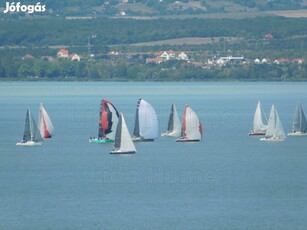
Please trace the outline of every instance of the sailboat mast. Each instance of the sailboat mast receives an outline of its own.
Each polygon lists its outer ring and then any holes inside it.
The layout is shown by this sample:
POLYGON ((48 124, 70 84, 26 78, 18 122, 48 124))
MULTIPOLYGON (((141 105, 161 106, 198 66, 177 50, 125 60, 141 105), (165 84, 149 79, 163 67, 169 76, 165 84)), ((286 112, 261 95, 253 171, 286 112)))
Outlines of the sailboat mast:
POLYGON ((135 119, 135 124, 133 134, 135 136, 140 136, 140 132, 139 127, 140 129, 139 124, 139 109, 141 101, 141 99, 139 99, 137 105, 135 119))
POLYGON ((174 127, 174 104, 172 104, 171 108, 171 112, 169 116, 168 127, 168 131, 173 131, 174 127))
POLYGON ((117 124, 115 139, 114 148, 116 149, 120 149, 121 145, 122 128, 122 114, 120 114, 119 119, 118 126, 117 124))
POLYGON ((31 139, 30 130, 30 124, 29 113, 29 109, 27 109, 25 121, 24 130, 23 140, 26 141, 27 141, 31 139))
POLYGON ((182 121, 182 130, 181 135, 182 137, 186 137, 186 121, 187 117, 186 119, 186 114, 188 106, 189 105, 186 105, 183 116, 182 121))

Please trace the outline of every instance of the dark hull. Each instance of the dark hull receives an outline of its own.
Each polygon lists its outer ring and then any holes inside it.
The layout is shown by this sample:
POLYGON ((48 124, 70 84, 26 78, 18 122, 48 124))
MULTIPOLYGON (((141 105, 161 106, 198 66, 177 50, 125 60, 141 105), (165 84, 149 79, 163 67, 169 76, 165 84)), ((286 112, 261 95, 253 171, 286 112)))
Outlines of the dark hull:
POLYGON ((141 140, 137 140, 135 141, 146 142, 151 142, 155 140, 153 139, 139 139, 141 140))
POLYGON ((151 142, 155 140, 153 139, 145 139, 141 137, 134 137, 132 138, 133 142, 151 142))
POLYGON ((261 136, 262 134, 262 136, 266 134, 264 133, 255 133, 251 132, 250 134, 249 132, 249 136, 261 136))
POLYGON ((201 140, 193 140, 178 138, 180 139, 176 139, 176 142, 198 142, 201 140))
POLYGON ((133 151, 121 152, 119 152, 115 151, 111 151, 110 154, 134 154, 137 152, 133 151))

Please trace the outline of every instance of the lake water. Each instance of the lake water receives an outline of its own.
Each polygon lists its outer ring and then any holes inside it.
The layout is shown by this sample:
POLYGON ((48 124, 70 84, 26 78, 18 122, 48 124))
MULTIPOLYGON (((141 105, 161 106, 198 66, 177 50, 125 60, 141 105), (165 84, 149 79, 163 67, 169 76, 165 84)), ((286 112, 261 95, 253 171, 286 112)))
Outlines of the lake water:
POLYGON ((238 230, 269 229, 280 230, 307 229, 307 137, 290 137, 280 143, 259 142, 259 137, 251 137, 247 135, 250 130, 257 101, 261 100, 264 109, 268 117, 272 103, 275 104, 286 132, 291 130, 293 115, 297 101, 301 102, 303 108, 307 113, 307 83, 160 83, 60 82, 0 82, 0 229, 211 229, 233 229, 238 230), (154 106, 157 112, 160 124, 160 132, 165 131, 171 103, 175 103, 181 116, 186 103, 200 116, 204 131, 203 140, 199 143, 176 143, 173 138, 161 137, 150 143, 136 143, 137 153, 129 156, 110 155, 112 144, 90 144, 87 139, 98 134, 98 115, 99 105, 102 98, 110 100, 125 117, 130 133, 133 131, 136 103, 139 98, 143 98, 154 106), (14 145, 22 138, 26 109, 30 108, 36 120, 40 101, 42 101, 55 126, 55 136, 44 142, 42 146, 29 148, 14 145))

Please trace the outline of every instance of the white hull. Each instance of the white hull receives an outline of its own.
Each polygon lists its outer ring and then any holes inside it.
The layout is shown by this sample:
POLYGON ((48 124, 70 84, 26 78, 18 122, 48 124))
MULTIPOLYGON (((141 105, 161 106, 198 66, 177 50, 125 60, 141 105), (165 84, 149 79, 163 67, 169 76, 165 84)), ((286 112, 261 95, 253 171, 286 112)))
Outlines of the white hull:
POLYGON ((288 133, 288 136, 307 136, 307 133, 300 132, 297 132, 293 133, 288 133))
POLYGON ((111 151, 110 154, 134 154, 137 152, 135 151, 128 151, 114 150, 115 151, 111 151))
POLYGON ((183 137, 179 137, 181 138, 176 139, 176 142, 198 142, 201 140, 199 139, 188 139, 183 137))
POLYGON ((21 146, 38 146, 42 145, 42 142, 38 142, 28 141, 26 142, 20 142, 16 143, 16 145, 21 146))
POLYGON ((260 141, 275 142, 280 142, 285 140, 285 138, 272 137, 269 137, 265 138, 261 138, 260 141))
POLYGON ((264 114, 262 111, 262 109, 260 101, 258 101, 258 102, 254 116, 253 125, 253 127, 249 134, 249 136, 260 135, 265 135, 267 128, 267 124, 266 126, 263 122, 262 116, 262 112, 264 114))
POLYGON ((265 132, 256 132, 252 131, 247 135, 251 136, 264 135, 265 135, 265 132))
POLYGON ((280 142, 285 140, 286 138, 286 136, 283 128, 278 114, 276 109, 274 105, 272 105, 269 119, 268 126, 266 133, 266 137, 260 139, 260 141, 276 142, 280 142))
POLYGON ((142 137, 133 137, 135 136, 131 137, 132 141, 135 142, 145 142, 154 141, 154 139, 146 139, 142 137))

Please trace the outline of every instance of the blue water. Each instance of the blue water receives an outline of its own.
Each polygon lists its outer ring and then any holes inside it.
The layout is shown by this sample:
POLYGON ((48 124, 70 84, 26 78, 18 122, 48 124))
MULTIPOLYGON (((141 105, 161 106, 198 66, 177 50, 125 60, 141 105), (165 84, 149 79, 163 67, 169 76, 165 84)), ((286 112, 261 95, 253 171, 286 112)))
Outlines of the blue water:
POLYGON ((307 83, 142 83, 68 82, 0 82, 0 229, 213 229, 233 229, 237 230, 256 229, 307 229, 307 137, 292 137, 281 143, 268 143, 260 142, 258 137, 251 137, 247 135, 251 127, 254 111, 258 100, 260 100, 268 117, 271 105, 275 104, 286 132, 290 131, 295 105, 299 100, 307 113, 307 83), (199 116, 203 124, 204 137, 201 143, 175 143, 173 138, 161 137, 152 143, 136 143, 137 153, 129 156, 109 155, 112 144, 98 145, 88 143, 89 136, 97 136, 97 128, 99 104, 102 98, 110 100, 125 117, 130 133, 133 129, 136 104, 138 98, 143 98, 154 106, 158 115, 161 132, 165 131, 171 103, 175 103, 181 116, 185 104, 189 104, 199 116), (26 109, 30 108, 36 120, 40 101, 42 101, 55 126, 55 136, 38 147, 27 148, 14 145, 22 138, 26 109))

